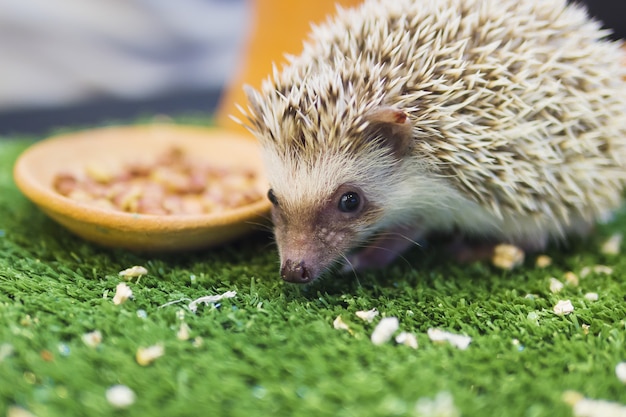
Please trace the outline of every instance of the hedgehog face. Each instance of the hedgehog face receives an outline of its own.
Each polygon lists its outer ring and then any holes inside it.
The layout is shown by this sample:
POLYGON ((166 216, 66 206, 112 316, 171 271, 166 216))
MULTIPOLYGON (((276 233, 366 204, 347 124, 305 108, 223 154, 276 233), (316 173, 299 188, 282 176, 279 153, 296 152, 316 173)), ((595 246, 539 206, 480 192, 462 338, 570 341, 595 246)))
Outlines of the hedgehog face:
POLYGON ((380 117, 387 115, 393 118, 394 127, 382 126, 371 118, 371 127, 355 133, 356 137, 344 137, 344 143, 363 142, 356 153, 353 149, 329 149, 320 153, 299 145, 285 147, 282 141, 278 147, 273 141, 262 140, 266 169, 271 188, 267 195, 273 205, 272 217, 281 260, 281 277, 288 282, 307 283, 315 279, 336 262, 346 258, 346 254, 367 239, 380 225, 388 204, 390 188, 397 179, 401 153, 408 142, 404 136, 397 133, 398 117, 403 125, 407 116, 387 109, 380 117))
POLYGON ((344 254, 367 235, 370 228, 377 222, 380 212, 374 203, 368 200, 366 192, 358 185, 347 183, 338 186, 335 191, 321 201, 313 201, 306 199, 295 201, 288 194, 270 189, 267 196, 273 204, 272 217, 275 228, 275 235, 281 258, 281 277, 286 281, 296 283, 307 283, 313 281, 337 260, 345 256, 344 254))

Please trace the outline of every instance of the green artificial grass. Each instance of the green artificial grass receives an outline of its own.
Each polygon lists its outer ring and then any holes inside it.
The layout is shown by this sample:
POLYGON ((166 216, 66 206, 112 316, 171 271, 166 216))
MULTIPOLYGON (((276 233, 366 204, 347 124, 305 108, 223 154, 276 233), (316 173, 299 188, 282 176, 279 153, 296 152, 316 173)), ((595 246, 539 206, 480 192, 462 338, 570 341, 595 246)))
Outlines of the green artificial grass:
POLYGON ((626 215, 621 212, 613 223, 601 226, 593 237, 546 251, 554 263, 543 270, 534 266, 535 255, 514 271, 503 271, 484 263, 465 265, 452 264, 438 246, 413 250, 388 269, 353 275, 334 275, 304 288, 283 283, 278 276, 277 253, 269 235, 259 233, 222 248, 168 256, 131 253, 101 248, 75 237, 43 215, 14 187, 11 170, 15 158, 31 141, 0 139, 0 415, 6 415, 9 407, 19 407, 39 416, 417 416, 416 402, 448 391, 462 416, 571 416, 572 408, 561 399, 565 390, 575 390, 590 398, 626 403, 626 386, 615 376, 615 366, 626 359, 626 259, 602 254, 598 247, 613 233, 626 231, 626 215), (397 316, 401 330, 416 333, 420 347, 416 350, 392 341, 376 347, 368 338, 382 316, 397 316), (567 285, 559 295, 549 292, 549 276, 562 279, 567 270, 579 274, 582 268, 599 264, 613 267, 613 274, 591 273, 576 286, 567 285), (135 298, 117 306, 111 300, 120 279, 118 272, 133 265, 144 265, 150 273, 129 283, 135 298), (472 336, 472 342, 466 350, 432 343, 425 334, 432 327, 472 336), (134 390, 137 401, 125 410, 116 410, 105 399, 106 389, 120 383, 134 390), (200 305, 195 315, 187 307, 188 301, 160 307, 168 302, 233 291, 237 297, 223 300, 215 307, 200 305), (145 367, 135 361, 137 348, 162 343, 166 354, 145 367), (556 316, 551 309, 559 299, 571 299, 576 311, 567 316, 556 316), (102 344, 94 348, 85 344, 81 336, 96 329, 103 334, 102 344), (354 313, 376 307, 382 313, 371 324, 360 320, 354 313), (176 335, 183 321, 190 327, 190 340, 179 340, 176 335), (338 314, 350 327, 352 333, 332 327, 338 314), (599 300, 592 303, 582 296, 588 292, 598 292, 599 300), (586 335, 582 325, 590 325, 586 335))

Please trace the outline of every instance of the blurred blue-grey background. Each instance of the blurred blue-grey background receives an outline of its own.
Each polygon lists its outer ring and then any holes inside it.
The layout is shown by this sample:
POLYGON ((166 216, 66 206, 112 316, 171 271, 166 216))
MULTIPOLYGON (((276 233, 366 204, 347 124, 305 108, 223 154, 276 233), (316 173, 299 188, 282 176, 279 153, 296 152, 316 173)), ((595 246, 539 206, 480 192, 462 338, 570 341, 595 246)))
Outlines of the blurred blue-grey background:
MULTIPOLYGON (((0 134, 44 134, 59 127, 100 124, 110 120, 121 122, 147 115, 160 114, 175 116, 186 114, 210 115, 214 110, 224 87, 237 71, 243 47, 253 18, 249 0, 0 0, 0 134)), ((615 37, 626 37, 626 0, 586 0, 590 12, 615 31, 615 37)))

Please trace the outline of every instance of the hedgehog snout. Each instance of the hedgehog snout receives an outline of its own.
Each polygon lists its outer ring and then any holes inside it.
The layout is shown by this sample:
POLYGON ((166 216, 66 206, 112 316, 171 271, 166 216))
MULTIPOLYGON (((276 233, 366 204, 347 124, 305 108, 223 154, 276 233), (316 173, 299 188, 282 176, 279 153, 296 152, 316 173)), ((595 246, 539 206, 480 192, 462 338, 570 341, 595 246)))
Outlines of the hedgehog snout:
POLYGON ((301 284, 307 283, 312 281, 315 277, 311 272, 311 269, 306 265, 304 261, 296 262, 288 258, 283 264, 280 271, 281 277, 284 281, 292 283, 301 284))

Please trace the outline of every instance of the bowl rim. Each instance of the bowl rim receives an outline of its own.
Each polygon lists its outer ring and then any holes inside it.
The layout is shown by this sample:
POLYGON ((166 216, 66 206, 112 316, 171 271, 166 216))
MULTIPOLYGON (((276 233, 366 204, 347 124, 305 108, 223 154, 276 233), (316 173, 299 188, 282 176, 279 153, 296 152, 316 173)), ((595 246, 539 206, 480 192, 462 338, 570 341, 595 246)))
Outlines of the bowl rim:
POLYGON ((37 179, 30 168, 30 160, 35 153, 52 146, 56 147, 60 143, 74 140, 91 132, 101 132, 118 130, 135 132, 150 129, 171 129, 182 132, 204 133, 214 136, 228 136, 236 140, 253 142, 253 139, 234 131, 215 127, 178 125, 174 124, 153 123, 145 125, 120 125, 81 130, 73 132, 50 136, 33 144, 20 154, 14 165, 13 176, 15 183, 24 195, 41 208, 86 223, 131 231, 133 230, 144 231, 148 229, 157 229, 163 231, 173 231, 183 229, 205 228, 211 226, 224 226, 257 216, 269 211, 271 204, 267 198, 236 208, 214 213, 183 215, 157 215, 125 212, 105 209, 65 197, 37 179))

